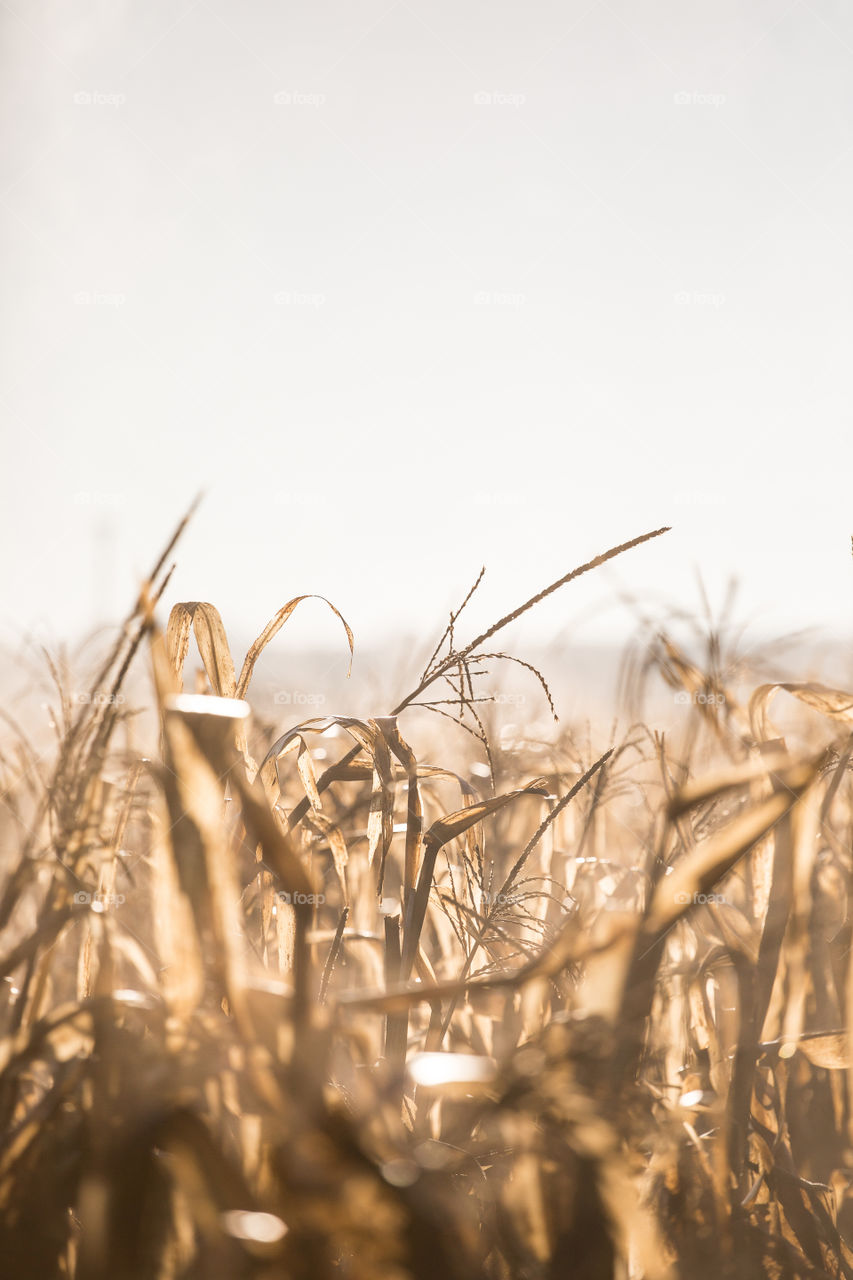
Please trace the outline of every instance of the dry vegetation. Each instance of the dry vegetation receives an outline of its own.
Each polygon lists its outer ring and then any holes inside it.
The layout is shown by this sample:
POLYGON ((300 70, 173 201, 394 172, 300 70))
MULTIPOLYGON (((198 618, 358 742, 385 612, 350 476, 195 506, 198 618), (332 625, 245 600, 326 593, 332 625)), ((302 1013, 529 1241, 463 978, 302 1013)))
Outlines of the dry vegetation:
MULTIPOLYGON (((673 740, 641 723, 596 744, 560 726, 550 741, 493 745, 483 673, 509 660, 494 637, 547 590, 472 641, 461 641, 458 609, 413 692, 381 720, 327 716, 275 735, 247 714, 254 662, 300 601, 283 607, 251 649, 238 677, 218 612, 209 604, 176 605, 164 633, 157 627, 165 567, 181 525, 84 704, 74 704, 57 669, 54 753, 39 757, 11 726, 4 751, 0 930, 4 994, 0 1081, 0 1253, 4 1277, 92 1280, 245 1277, 495 1280, 853 1276, 847 1188, 851 1157, 849 846, 853 697, 809 683, 758 687, 745 699, 713 636, 703 669, 661 634, 650 650, 655 669, 687 705, 673 740), (425 705, 451 736, 465 725, 480 772, 461 777, 413 754, 406 735, 425 705), (132 705, 118 700, 133 657, 150 662, 159 716, 159 747, 147 759, 131 747, 132 705), (784 698, 801 714, 784 741, 767 719, 784 698), (204 669, 203 688, 183 692, 183 670, 194 640, 204 669)), ((598 557, 548 590, 661 533, 662 529, 598 557)))

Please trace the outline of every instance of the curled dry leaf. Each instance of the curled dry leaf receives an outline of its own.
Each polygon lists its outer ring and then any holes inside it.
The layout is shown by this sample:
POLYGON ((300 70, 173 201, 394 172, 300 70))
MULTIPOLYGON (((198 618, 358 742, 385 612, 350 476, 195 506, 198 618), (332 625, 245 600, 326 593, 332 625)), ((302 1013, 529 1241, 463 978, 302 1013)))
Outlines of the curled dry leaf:
POLYGON ((194 633, 204 667, 213 693, 221 697, 236 697, 236 680, 233 660, 221 616, 214 605, 203 602, 176 603, 171 612, 166 631, 166 647, 180 690, 183 686, 183 670, 188 652, 190 632, 194 633))
POLYGON ((238 697, 243 697, 247 691, 256 662, 263 651, 301 602, 307 599, 321 599, 341 621, 345 631, 350 654, 350 671, 354 649, 354 639, 352 631, 343 616, 329 600, 322 596, 308 594, 293 598, 277 612, 251 646, 246 656, 236 689, 238 697))
POLYGON ((754 736, 761 741, 768 738, 767 711, 771 700, 778 690, 784 690, 815 710, 832 719, 846 723, 853 723, 853 694, 814 682, 787 682, 783 683, 770 683, 759 686, 752 695, 749 705, 750 722, 754 736))

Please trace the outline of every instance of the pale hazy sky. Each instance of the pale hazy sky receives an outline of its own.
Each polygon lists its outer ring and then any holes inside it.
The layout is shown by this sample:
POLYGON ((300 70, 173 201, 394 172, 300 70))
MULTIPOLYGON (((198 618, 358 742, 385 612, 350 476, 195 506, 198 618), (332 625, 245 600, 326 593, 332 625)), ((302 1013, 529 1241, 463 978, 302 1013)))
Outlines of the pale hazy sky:
MULTIPOLYGON (((717 600, 730 573, 741 578, 741 611, 771 631, 813 623, 849 627, 853 602, 853 487, 850 374, 853 238, 853 6, 842 1, 585 0, 581 3, 427 0, 276 3, 271 0, 0 0, 2 335, 0 401, 4 431, 0 637, 7 640, 38 623, 63 638, 124 607, 178 515, 202 486, 208 496, 182 546, 171 598, 213 599, 234 629, 254 633, 287 597, 312 590, 334 598, 362 639, 433 628, 485 561, 490 569, 480 616, 492 615, 608 546, 667 522, 674 531, 542 611, 544 635, 628 585, 640 596, 694 604, 696 565, 717 600)), ((628 623, 611 608, 581 638, 628 623)), ((319 607, 304 632, 338 639, 319 607)))

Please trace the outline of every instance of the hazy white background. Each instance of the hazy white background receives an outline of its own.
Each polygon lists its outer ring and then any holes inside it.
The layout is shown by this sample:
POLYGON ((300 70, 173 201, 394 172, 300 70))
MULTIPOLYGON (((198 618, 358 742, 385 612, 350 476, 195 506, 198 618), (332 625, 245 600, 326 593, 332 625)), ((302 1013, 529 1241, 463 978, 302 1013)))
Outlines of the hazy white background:
MULTIPOLYGON (((421 0, 278 3, 271 0, 0 0, 2 331, 0 398, 7 460, 2 481, 1 637, 9 641, 33 628, 64 638, 124 609, 175 520, 202 486, 208 496, 182 546, 171 598, 213 599, 235 630, 254 633, 290 595, 313 590, 333 598, 363 640, 433 629, 485 561, 490 570, 477 619, 490 617, 607 546, 668 522, 675 531, 550 603, 538 618, 543 638, 579 618, 578 639, 628 631, 630 616, 613 601, 622 583, 644 598, 698 604, 694 574, 699 565, 714 601, 732 572, 742 580, 740 612, 769 632, 812 623, 847 628, 853 602, 850 348, 853 239, 853 8, 840 0, 685 3, 681 0, 585 0, 581 3, 421 0)), ((318 608, 300 623, 302 636, 337 643, 336 623, 318 608)))

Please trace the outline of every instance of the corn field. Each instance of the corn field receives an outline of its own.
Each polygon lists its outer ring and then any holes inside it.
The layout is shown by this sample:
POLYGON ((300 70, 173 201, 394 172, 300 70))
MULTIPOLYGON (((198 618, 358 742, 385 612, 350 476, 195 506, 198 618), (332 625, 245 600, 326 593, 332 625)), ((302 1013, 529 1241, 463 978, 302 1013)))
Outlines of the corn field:
MULTIPOLYGON (((575 578, 666 533, 658 529, 580 566, 470 640, 462 601, 410 693, 378 718, 280 716, 274 730, 251 710, 254 666, 305 596, 282 606, 237 667, 220 614, 211 603, 178 603, 165 620, 161 603, 181 522, 83 703, 72 700, 61 664, 53 662, 52 748, 40 754, 11 718, 3 723, 0 911, 3 998, 0 1070, 0 1267, 4 1277, 87 1280, 439 1280, 724 1280, 853 1277, 853 1080, 850 916, 853 694, 807 681, 744 686, 712 636, 702 665, 663 630, 655 634, 628 684, 661 679, 681 706, 677 726, 606 720, 586 731, 557 722, 548 740, 495 740, 484 674, 512 666, 553 706, 546 673, 501 649, 500 631, 575 578), (461 774, 441 766, 441 742, 464 732, 476 770, 461 774), (437 757, 419 758, 410 743, 413 723, 430 720, 437 757), (148 672, 149 706, 121 696, 136 668, 148 672), (151 716, 151 750, 138 747, 137 712, 151 716)), ((355 640, 344 618, 326 601, 350 653, 355 640)))

